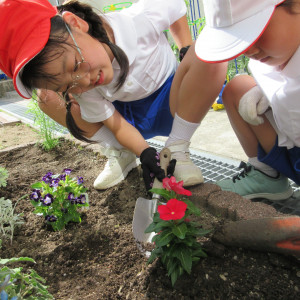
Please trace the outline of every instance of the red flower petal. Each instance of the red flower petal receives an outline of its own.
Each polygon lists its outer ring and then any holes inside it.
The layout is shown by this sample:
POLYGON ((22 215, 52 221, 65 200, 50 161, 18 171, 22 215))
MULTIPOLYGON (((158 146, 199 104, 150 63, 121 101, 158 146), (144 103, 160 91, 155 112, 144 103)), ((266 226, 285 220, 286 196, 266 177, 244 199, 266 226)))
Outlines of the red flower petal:
POLYGON ((167 177, 163 179, 163 187, 168 190, 170 191, 171 190, 178 194, 189 196, 193 195, 192 194, 190 191, 183 188, 183 181, 176 182, 176 178, 173 176, 169 178, 167 178, 167 177))
POLYGON ((177 220, 183 218, 185 214, 185 212, 187 208, 187 204, 184 202, 180 201, 176 199, 170 199, 167 203, 166 205, 159 205, 157 209, 157 210, 159 213, 161 219, 166 221, 171 220, 177 220))

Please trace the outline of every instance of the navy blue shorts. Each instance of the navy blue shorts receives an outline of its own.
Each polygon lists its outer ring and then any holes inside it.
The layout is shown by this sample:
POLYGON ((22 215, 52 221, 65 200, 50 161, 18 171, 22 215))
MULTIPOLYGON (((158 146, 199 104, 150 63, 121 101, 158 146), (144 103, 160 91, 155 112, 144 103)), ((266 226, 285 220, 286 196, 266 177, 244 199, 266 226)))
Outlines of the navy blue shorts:
POLYGON ((295 147, 288 149, 285 147, 278 147, 278 136, 276 142, 274 146, 270 152, 267 155, 260 144, 258 147, 258 160, 270 166, 279 172, 283 174, 294 181, 298 185, 300 185, 300 147, 295 147))
POLYGON ((149 96, 143 99, 129 102, 115 101, 114 100, 113 104, 119 113, 132 125, 140 132, 145 139, 148 139, 157 136, 168 136, 171 132, 173 121, 173 117, 171 114, 169 104, 169 96, 172 83, 174 75, 173 75, 167 79, 167 80, 158 90, 149 96))

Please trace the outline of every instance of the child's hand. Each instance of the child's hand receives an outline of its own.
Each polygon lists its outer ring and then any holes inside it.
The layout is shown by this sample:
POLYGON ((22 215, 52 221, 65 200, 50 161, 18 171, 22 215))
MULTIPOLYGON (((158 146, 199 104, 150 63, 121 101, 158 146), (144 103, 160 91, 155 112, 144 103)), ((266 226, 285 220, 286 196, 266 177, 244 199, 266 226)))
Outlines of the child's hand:
POLYGON ((252 125, 259 125, 263 123, 264 119, 258 115, 261 115, 266 111, 269 106, 269 104, 268 100, 264 95, 261 89, 257 86, 256 86, 251 89, 245 94, 243 96, 240 100, 239 104, 239 108, 238 110, 243 119, 248 123, 252 125))
POLYGON ((144 150, 141 154, 140 158, 141 164, 141 166, 143 170, 143 177, 147 191, 152 188, 151 184, 152 186, 155 176, 158 180, 162 181, 165 176, 166 176, 164 171, 160 166, 160 161, 159 154, 155 148, 151 147, 149 147, 144 150))

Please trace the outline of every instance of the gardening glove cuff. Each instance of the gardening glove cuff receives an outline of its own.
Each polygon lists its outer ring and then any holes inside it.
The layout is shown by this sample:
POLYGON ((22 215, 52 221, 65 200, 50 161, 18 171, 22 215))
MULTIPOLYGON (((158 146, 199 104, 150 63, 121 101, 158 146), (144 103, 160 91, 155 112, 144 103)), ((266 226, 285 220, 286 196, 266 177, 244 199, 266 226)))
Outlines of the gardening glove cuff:
POLYGON ((141 165, 143 172, 143 177, 144 181, 147 191, 152 188, 153 182, 155 177, 160 181, 162 181, 165 176, 165 171, 161 168, 159 154, 155 148, 151 147, 145 149, 142 153, 140 157, 141 165))
POLYGON ((265 120, 259 115, 262 115, 268 109, 269 105, 268 99, 265 97, 261 89, 257 86, 255 86, 242 96, 239 103, 239 110, 238 108, 239 113, 244 120, 248 123, 252 125, 258 125, 262 124, 265 120))

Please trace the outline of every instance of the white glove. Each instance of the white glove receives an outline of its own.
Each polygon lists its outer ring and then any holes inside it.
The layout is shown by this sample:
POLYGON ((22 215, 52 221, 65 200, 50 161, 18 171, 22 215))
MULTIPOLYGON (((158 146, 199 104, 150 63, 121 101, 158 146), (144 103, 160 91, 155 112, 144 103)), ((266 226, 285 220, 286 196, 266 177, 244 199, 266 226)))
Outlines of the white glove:
POLYGON ((239 105, 239 110, 238 108, 239 113, 246 122, 252 125, 259 125, 263 123, 264 119, 258 115, 261 115, 266 111, 269 106, 269 104, 268 100, 264 95, 261 89, 257 86, 256 86, 251 89, 245 94, 243 96, 240 100, 239 105))

